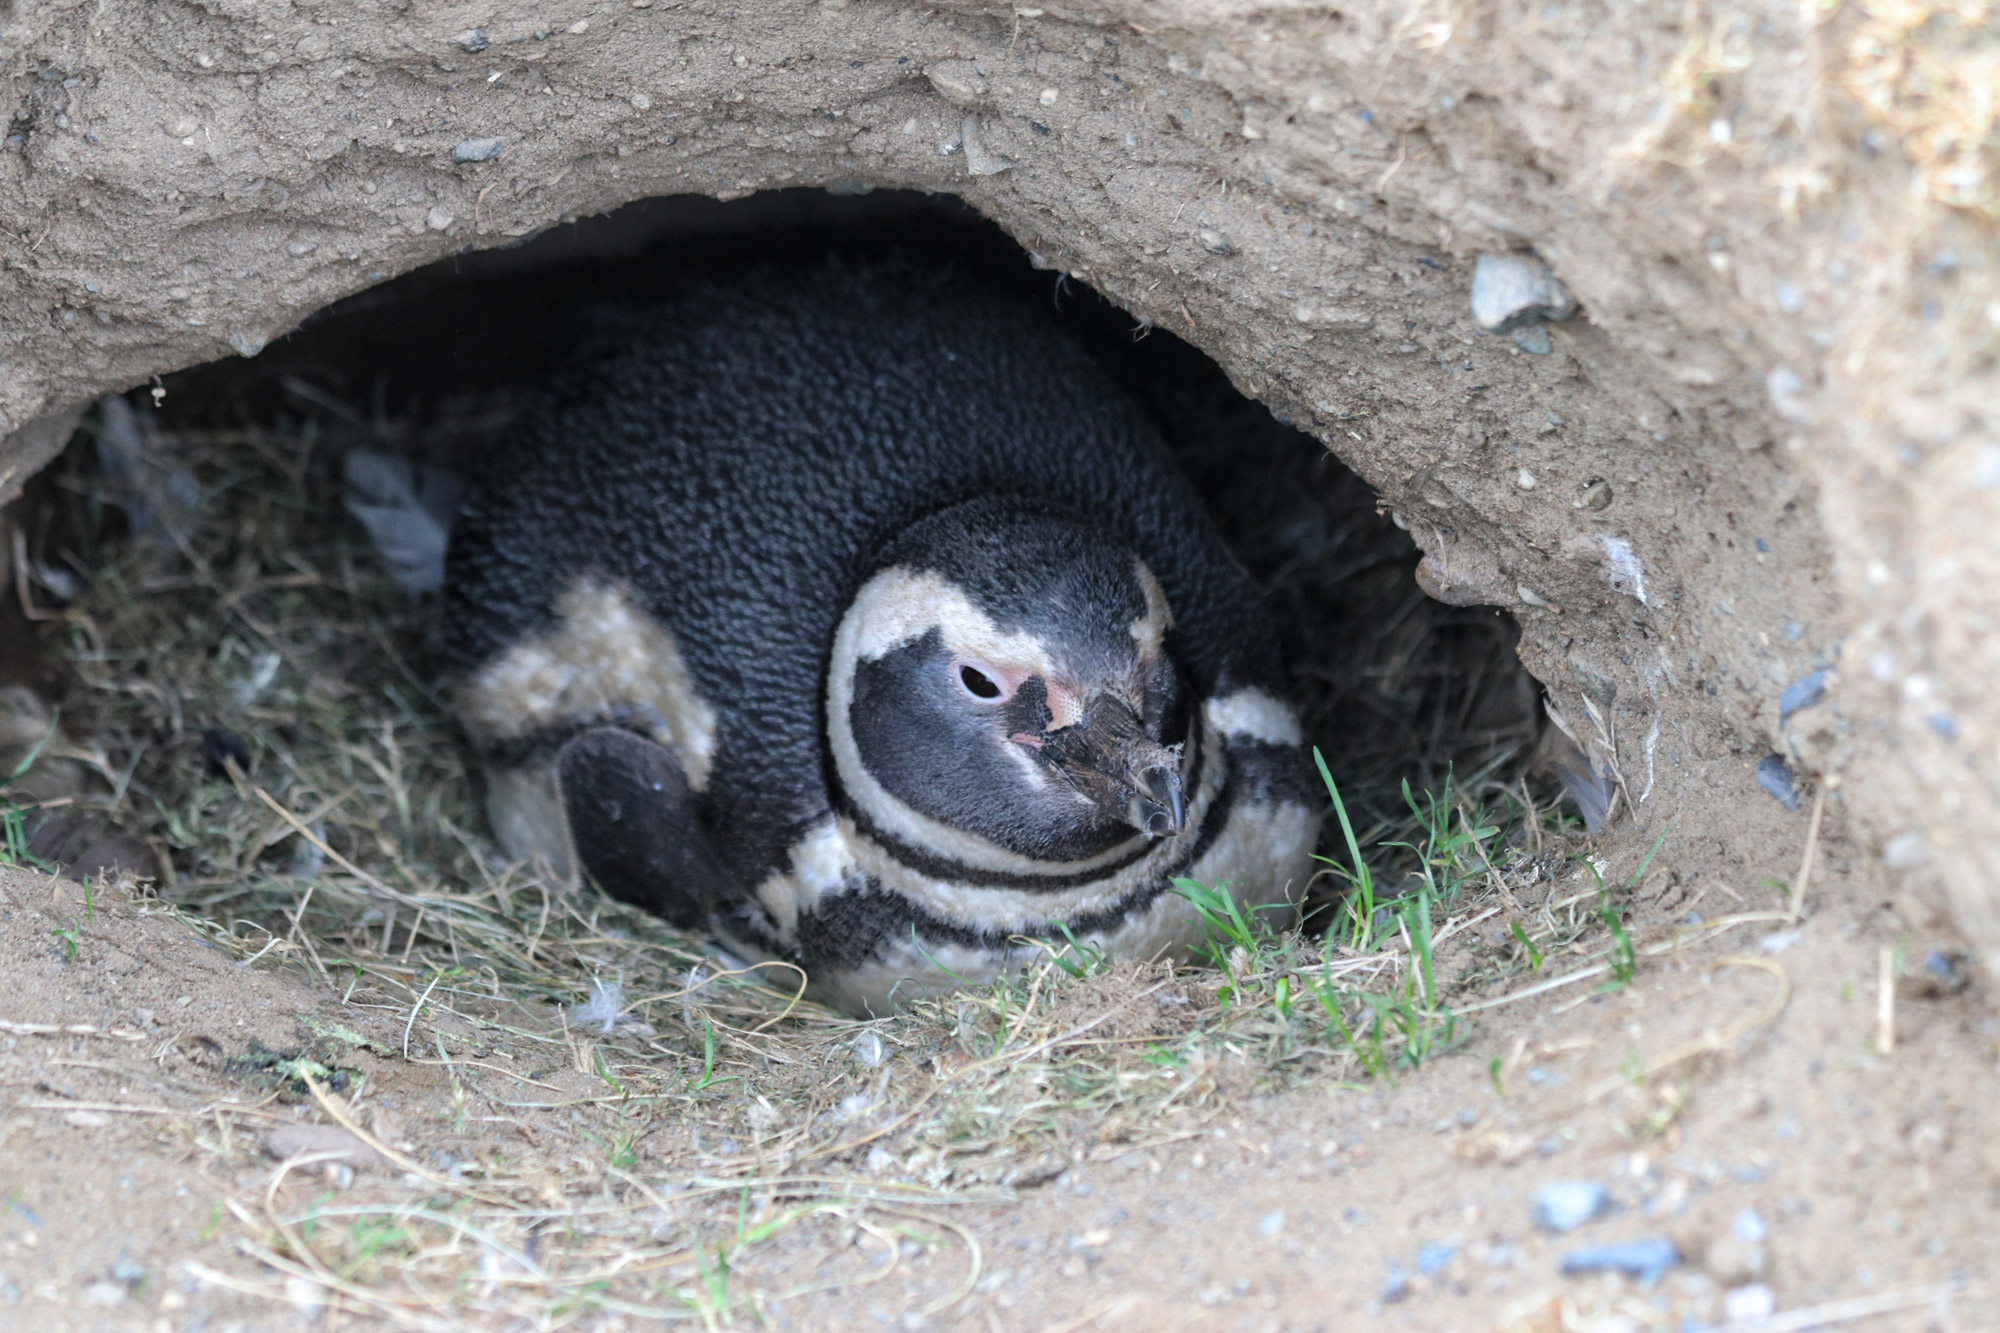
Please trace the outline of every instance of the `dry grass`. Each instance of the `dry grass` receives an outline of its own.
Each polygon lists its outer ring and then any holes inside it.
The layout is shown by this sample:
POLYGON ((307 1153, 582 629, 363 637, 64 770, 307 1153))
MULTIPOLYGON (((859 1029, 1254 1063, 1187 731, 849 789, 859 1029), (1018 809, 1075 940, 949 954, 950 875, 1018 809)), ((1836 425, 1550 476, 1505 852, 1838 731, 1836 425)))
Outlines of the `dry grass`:
MULTIPOLYGON (((432 608, 400 596, 375 569, 361 532, 332 501, 338 451, 374 439, 362 424, 315 414, 267 430, 187 431, 153 442, 157 457, 197 479, 202 502, 142 539, 76 541, 89 585, 59 622, 77 683, 64 715, 104 782, 93 802, 150 841, 173 869, 160 900, 246 960, 307 970, 353 1017, 282 1085, 296 1110, 348 1125, 393 1157, 401 1176, 322 1182, 320 1165, 287 1162, 231 1204, 261 1276, 213 1273, 214 1280, 306 1306, 331 1302, 412 1327, 561 1326, 593 1311, 732 1326, 800 1291, 897 1279, 936 1309, 971 1291, 982 1264, 966 1215, 1083 1162, 1110 1160, 1194 1133, 1236 1095, 1311 1080, 1384 1078, 1463 1039, 1453 1008, 1469 990, 1540 966, 1540 954, 1602 929, 1602 891, 1544 907, 1533 886, 1570 871, 1564 841, 1499 797, 1504 745, 1468 798, 1418 799, 1397 828, 1383 815, 1355 836, 1410 844, 1367 856, 1401 876, 1385 891, 1345 856, 1325 938, 1272 933, 1211 898, 1213 967, 1104 961, 1079 950, 1052 953, 1003 983, 927 1001, 897 1018, 857 1023, 723 967, 696 941, 623 904, 553 893, 485 840, 468 758, 430 686, 432 608), (332 1091, 342 1041, 373 1047, 378 1074, 332 1091)), ((78 533, 108 532, 105 482, 74 460, 63 479, 78 533)), ((245 1148, 222 1134, 193 1143, 220 1165, 243 1166, 245 1148)))
POLYGON ((1835 77, 1877 121, 1896 133, 1918 174, 1922 191, 1936 201, 1973 212, 1990 223, 2000 223, 2000 7, 1988 0, 1939 3, 1935 0, 1868 0, 1858 6, 1835 77))

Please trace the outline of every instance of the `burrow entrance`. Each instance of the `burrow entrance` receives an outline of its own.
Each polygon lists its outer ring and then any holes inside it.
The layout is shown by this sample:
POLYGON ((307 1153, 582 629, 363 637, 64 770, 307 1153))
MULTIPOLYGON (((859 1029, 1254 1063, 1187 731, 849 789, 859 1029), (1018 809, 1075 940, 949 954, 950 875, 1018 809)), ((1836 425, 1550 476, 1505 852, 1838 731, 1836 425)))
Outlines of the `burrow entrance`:
MULTIPOLYGON (((43 746, 10 798, 32 808, 15 828, 77 870, 150 875, 158 894, 99 899, 132 916, 171 910, 221 954, 285 976, 285 995, 242 998, 211 978, 189 988, 218 1019, 157 1057, 163 1076, 258 1098, 257 1111, 416 1168, 391 1180, 338 1161, 310 1183, 254 1157, 288 1151, 268 1138, 194 1147, 206 1166, 278 1173, 268 1192, 316 1223, 267 1251, 281 1262, 339 1264, 351 1291, 409 1310, 441 1290, 509 1325, 579 1308, 732 1320, 766 1304, 815 1313, 884 1270, 854 1238, 924 1207, 1015 1205, 1056 1182, 1073 1210, 1114 1170, 1144 1171, 1168 1147, 1290 1088, 1361 1087, 1371 1113, 1403 1114, 1394 1081, 1460 1046, 1480 1018, 1506 1025, 1518 1058, 1532 1028, 1500 1005, 1582 977, 1608 992, 1631 981, 1641 917, 1701 926, 1672 869, 1648 884, 1631 842, 1586 868, 1534 765, 1542 692, 1518 661, 1512 616, 1426 597, 1408 521, 1435 557, 1452 538, 1436 469, 1414 472, 1390 507, 1318 442, 1238 391, 1206 356, 1049 268, 950 198, 798 191, 738 200, 665 199, 413 273, 322 312, 254 357, 206 365, 99 404, 77 441, 25 496, 0 681, 12 757, 43 746), (345 460, 361 449, 407 461, 413 481, 474 470, 526 387, 561 357, 597 308, 780 254, 878 245, 959 257, 1044 304, 1153 412, 1229 543, 1276 605, 1317 742, 1345 793, 1376 881, 1375 911, 1342 915, 1349 882, 1329 876, 1306 934, 1217 936, 1197 968, 1052 955, 1008 979, 863 1023, 719 970, 703 944, 608 898, 559 892, 501 860, 484 828, 476 766, 437 693, 436 598, 402 591, 344 500, 345 460), (474 1282, 442 1198, 478 1211, 481 1278, 474 1282), (361 1212, 395 1219, 395 1233, 357 1230, 361 1212)), ((946 1266, 992 1224, 882 1234, 915 1273, 906 1306, 943 1311, 980 1286, 980 1264, 946 1266)), ((36 945, 95 965, 110 955, 111 924, 86 906, 36 945)), ((1439 1104, 1471 1152, 1561 1152, 1561 1141, 1466 1119, 1439 1104)), ((1490 443, 1509 471, 1556 476, 1557 441, 1524 429, 1490 443)), ((126 1013, 137 990, 121 973, 102 988, 101 1007, 126 1013)), ((1058 1257, 1066 1280, 1092 1263, 1091 1231, 1058 1257)), ((1296 1189, 1298 1159, 1267 1161, 1296 1189)), ((1323 852, 1350 859, 1331 820, 1323 852)), ((1353 1144, 1315 1147, 1328 1170, 1353 1144)), ((1403 1162, 1438 1156, 1430 1135, 1403 1162)))
POLYGON ((1370 846, 1410 824, 1409 789, 1493 800, 1502 790, 1517 813, 1553 798, 1524 784, 1539 726, 1538 687, 1516 658, 1513 620, 1492 608, 1447 606, 1424 595, 1413 576, 1420 552, 1365 483, 1315 441, 1238 392, 1215 363, 1168 331, 1140 323, 1079 281, 1050 270, 966 206, 945 196, 792 190, 725 204, 694 196, 643 201, 516 246, 435 264, 328 308, 258 356, 197 367, 102 408, 22 503, 25 560, 8 615, 25 621, 6 678, 37 693, 17 708, 59 710, 86 791, 38 836, 49 857, 90 873, 121 864, 162 880, 176 898, 225 910, 244 883, 273 875, 305 880, 332 855, 366 860, 386 837, 405 856, 439 867, 484 837, 474 777, 436 691, 435 600, 399 591, 360 524, 342 508, 344 458, 359 449, 408 460, 419 487, 472 471, 519 399, 608 306, 670 293, 686 279, 826 250, 890 250, 966 260, 987 280, 1031 294, 1150 410, 1234 552, 1268 594, 1283 631, 1311 731, 1370 846), (226 760, 284 801, 295 784, 329 795, 344 779, 371 816, 327 810, 306 835, 242 800, 226 760))

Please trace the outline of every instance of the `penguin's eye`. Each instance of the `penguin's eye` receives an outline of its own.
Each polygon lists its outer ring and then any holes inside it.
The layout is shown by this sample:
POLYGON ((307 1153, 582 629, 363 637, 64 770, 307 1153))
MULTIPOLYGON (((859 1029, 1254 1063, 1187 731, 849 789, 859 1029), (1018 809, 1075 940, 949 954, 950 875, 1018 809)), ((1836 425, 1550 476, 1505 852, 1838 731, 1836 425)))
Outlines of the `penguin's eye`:
POLYGON ((997 700, 1003 692, 1002 687, 982 671, 968 664, 960 664, 957 670, 959 683, 967 693, 981 700, 997 700))

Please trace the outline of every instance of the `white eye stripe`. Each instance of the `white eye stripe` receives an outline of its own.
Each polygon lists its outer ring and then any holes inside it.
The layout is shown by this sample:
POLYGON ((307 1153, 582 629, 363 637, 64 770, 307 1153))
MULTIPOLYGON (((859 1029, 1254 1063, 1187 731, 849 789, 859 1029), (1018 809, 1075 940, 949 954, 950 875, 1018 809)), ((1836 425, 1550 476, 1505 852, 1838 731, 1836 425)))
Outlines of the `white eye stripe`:
POLYGON ((1030 634, 1002 631, 958 589, 935 572, 916 573, 900 566, 878 573, 864 585, 844 619, 840 636, 850 645, 855 660, 876 660, 936 628, 946 653, 977 665, 1007 663, 1023 675, 1047 675, 1054 665, 1040 641, 1030 634))

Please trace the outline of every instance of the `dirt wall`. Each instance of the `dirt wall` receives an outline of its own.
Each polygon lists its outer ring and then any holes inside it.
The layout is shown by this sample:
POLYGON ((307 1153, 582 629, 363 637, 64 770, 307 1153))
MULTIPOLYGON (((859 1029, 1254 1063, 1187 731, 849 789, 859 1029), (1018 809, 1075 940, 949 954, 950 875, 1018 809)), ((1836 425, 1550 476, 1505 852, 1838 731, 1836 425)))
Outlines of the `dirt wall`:
POLYGON ((1183 0, 1034 6, 616 0, 446 4, 229 0, 106 7, 29 1, 0 25, 9 123, 0 162, 0 428, 0 491, 41 460, 71 405, 205 359, 257 353, 317 308, 417 266, 652 195, 890 186, 957 193, 1003 225, 1033 254, 1210 351, 1242 388, 1322 439, 1368 479, 1428 552, 1422 579, 1437 597, 1506 606, 1523 622, 1522 651, 1572 730, 1614 768, 1646 823, 1662 807, 1770 800, 1753 771, 1772 752, 1831 776, 1833 818, 1852 808, 1914 890, 1946 885, 1959 922, 2000 962, 2000 704, 1990 694, 2000 455, 1992 413, 2000 306, 1989 175, 1947 79, 1906 87, 1907 52, 1954 55, 1950 14, 1893 25, 1866 11, 1700 4, 1236 4, 1183 0), (1516 335, 1482 331, 1468 301, 1478 256, 1531 249, 1548 261, 1581 313, 1516 335))

